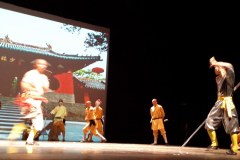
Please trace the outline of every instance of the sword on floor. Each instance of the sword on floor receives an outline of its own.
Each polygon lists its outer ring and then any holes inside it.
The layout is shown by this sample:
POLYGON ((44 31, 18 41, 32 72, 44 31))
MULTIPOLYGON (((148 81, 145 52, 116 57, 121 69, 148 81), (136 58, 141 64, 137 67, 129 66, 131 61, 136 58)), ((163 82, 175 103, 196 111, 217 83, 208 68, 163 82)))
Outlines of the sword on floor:
MULTIPOLYGON (((199 126, 192 134, 183 144, 181 147, 185 147, 186 145, 190 140, 197 132, 205 123, 206 119, 199 125, 199 126)), ((240 82, 238 82, 238 83, 234 88, 234 92, 239 88, 240 84, 240 82)))

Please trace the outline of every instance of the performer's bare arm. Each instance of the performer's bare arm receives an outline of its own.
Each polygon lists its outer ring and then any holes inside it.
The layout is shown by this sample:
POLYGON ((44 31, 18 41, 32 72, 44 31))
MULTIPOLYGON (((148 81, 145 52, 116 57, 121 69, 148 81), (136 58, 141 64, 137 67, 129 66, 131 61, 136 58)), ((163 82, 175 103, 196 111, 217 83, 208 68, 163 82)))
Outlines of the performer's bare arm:
POLYGON ((213 58, 210 58, 209 63, 210 61, 210 67, 219 66, 220 67, 231 68, 232 70, 233 67, 231 63, 225 62, 220 62, 215 59, 215 57, 211 57, 213 58))
POLYGON ((152 123, 152 113, 150 108, 150 114, 151 116, 150 123, 152 123))

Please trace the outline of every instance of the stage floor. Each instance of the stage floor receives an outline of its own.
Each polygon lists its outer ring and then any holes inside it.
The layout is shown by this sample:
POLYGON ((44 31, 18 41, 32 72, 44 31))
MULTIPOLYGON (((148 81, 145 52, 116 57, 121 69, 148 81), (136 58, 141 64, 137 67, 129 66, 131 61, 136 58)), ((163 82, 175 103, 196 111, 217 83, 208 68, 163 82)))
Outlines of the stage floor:
POLYGON ((14 141, 0 140, 0 160, 46 160, 56 160, 54 159, 63 160, 223 160, 240 159, 240 153, 236 156, 229 155, 225 155, 226 149, 221 149, 214 151, 206 151, 206 148, 189 147, 173 146, 158 145, 138 144, 130 144, 108 143, 97 143, 65 142, 57 142, 39 141, 37 145, 32 146, 26 145, 24 141, 14 141))

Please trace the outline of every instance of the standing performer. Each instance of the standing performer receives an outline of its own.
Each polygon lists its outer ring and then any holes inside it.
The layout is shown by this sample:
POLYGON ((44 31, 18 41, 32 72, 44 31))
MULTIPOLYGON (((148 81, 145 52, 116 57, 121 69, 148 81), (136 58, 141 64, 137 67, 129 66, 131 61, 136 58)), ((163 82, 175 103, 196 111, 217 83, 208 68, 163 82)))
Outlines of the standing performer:
POLYGON ((97 127, 95 112, 95 110, 91 105, 91 101, 87 101, 85 104, 86 109, 85 110, 85 119, 87 123, 82 130, 83 132, 83 136, 84 134, 82 142, 86 142, 89 140, 86 137, 88 132, 90 132, 89 134, 96 136, 98 136, 101 140, 101 142, 106 142, 106 138, 101 134, 98 132, 97 127))
POLYGON ((48 102, 47 98, 43 97, 44 93, 48 92, 49 88, 49 82, 48 77, 44 74, 48 66, 49 65, 47 61, 43 59, 37 59, 35 60, 34 61, 34 69, 31 70, 25 73, 20 83, 22 92, 24 93, 25 97, 26 98, 25 103, 29 104, 30 108, 30 112, 24 117, 22 118, 29 119, 30 119, 32 123, 31 125, 31 129, 27 139, 26 142, 27 145, 34 145, 34 136, 38 133, 40 133, 44 126, 43 115, 41 105, 42 101, 43 102, 47 103, 48 102))
POLYGON ((168 142, 163 120, 165 116, 165 113, 163 107, 157 103, 157 99, 152 99, 152 103, 153 105, 150 110, 151 120, 150 122, 152 123, 151 128, 153 130, 154 142, 151 144, 156 145, 157 145, 158 137, 158 130, 159 130, 163 138, 166 145, 168 145, 168 142))
POLYGON ((62 141, 65 141, 65 128, 64 119, 67 115, 67 109, 63 104, 63 100, 61 99, 59 99, 58 104, 50 113, 54 115, 54 117, 52 129, 53 134, 51 135, 54 137, 49 138, 54 141, 54 140, 58 141, 59 131, 59 129, 62 134, 62 139, 63 137, 62 141))
POLYGON ((225 62, 220 62, 215 59, 215 57, 211 57, 213 58, 210 58, 210 67, 214 67, 215 75, 216 73, 217 94, 218 98, 213 107, 210 111, 207 117, 205 125, 205 128, 207 131, 211 141, 211 145, 208 148, 208 150, 214 150, 218 149, 218 142, 216 134, 216 130, 220 127, 221 123, 222 123, 227 134, 230 134, 232 145, 230 150, 226 152, 226 154, 233 155, 237 155, 238 146, 237 137, 238 139, 239 128, 238 115, 234 104, 232 98, 234 89, 235 77, 235 73, 232 64, 225 62))
MULTIPOLYGON (((100 106, 102 102, 100 99, 97 99, 95 102, 95 108, 94 106, 95 112, 97 127, 97 129, 100 134, 104 136, 103 127, 103 118, 102 120, 103 116, 103 110, 101 106, 100 106)), ((92 136, 91 131, 88 135, 88 141, 91 142, 92 142, 92 136)))

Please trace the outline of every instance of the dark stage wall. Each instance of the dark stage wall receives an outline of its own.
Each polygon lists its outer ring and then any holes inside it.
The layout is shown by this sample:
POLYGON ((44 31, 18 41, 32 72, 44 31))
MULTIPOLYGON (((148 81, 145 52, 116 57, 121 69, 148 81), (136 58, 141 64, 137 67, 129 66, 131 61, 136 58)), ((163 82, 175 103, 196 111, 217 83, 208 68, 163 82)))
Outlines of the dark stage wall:
MULTIPOLYGON (((103 4, 90 2, 84 2, 80 8, 77 6, 75 1, 59 2, 58 3, 37 1, 24 1, 18 2, 6 0, 4 2, 9 2, 29 8, 55 15, 101 26, 110 28, 110 42, 108 84, 107 108, 105 129, 106 136, 109 142, 125 143, 152 143, 153 139, 152 133, 150 129, 150 110, 152 98, 157 98, 159 102, 164 108, 169 121, 165 123, 170 144, 177 145, 182 145, 185 141, 204 120, 216 100, 216 91, 213 70, 209 69, 209 57, 214 56, 219 60, 232 62, 236 70, 236 82, 240 81, 240 49, 238 45, 239 40, 234 39, 237 33, 232 34, 234 28, 229 29, 219 26, 217 21, 210 21, 211 15, 202 17, 198 16, 193 17, 195 12, 191 10, 190 14, 183 12, 184 8, 179 9, 173 8, 169 5, 162 4, 157 7, 153 4, 143 4, 126 1, 122 1, 120 4, 104 1, 103 4)), ((210 142, 205 130, 202 127, 187 145, 196 146, 208 146, 210 142)), ((225 134, 221 127, 219 130, 220 145, 223 147, 228 147, 230 142, 229 136, 225 134)), ((239 98, 240 96, 240 91, 236 91, 235 98, 237 107, 240 106, 239 98)), ((159 143, 163 143, 162 138, 159 136, 159 143)))

